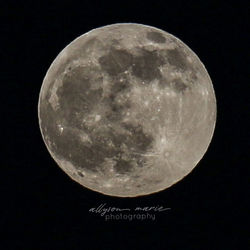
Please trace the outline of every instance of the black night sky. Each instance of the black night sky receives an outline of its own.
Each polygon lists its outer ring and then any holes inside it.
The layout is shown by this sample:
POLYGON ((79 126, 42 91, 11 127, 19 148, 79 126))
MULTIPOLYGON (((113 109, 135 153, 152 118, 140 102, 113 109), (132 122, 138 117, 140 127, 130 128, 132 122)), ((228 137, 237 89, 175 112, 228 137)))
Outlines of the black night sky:
POLYGON ((49 1, 6 1, 0 5, 1 57, 2 64, 0 78, 2 86, 1 96, 2 109, 1 116, 2 134, 1 189, 0 227, 2 239, 0 243, 3 249, 142 249, 247 249, 246 245, 249 232, 249 176, 247 172, 249 165, 249 98, 249 6, 247 1, 178 1, 168 1, 140 2, 134 1, 114 2, 94 1, 49 1), (94 28, 120 22, 132 22, 150 25, 166 31, 178 37, 196 53, 204 64, 212 80, 217 100, 217 123, 212 141, 207 152, 196 168, 185 178, 167 190, 148 196, 136 198, 118 198, 106 196, 86 189, 70 179, 57 165, 49 154, 42 139, 38 122, 37 107, 40 88, 47 70, 59 52, 75 38, 94 28), (100 214, 88 212, 90 208, 97 207, 103 203, 108 207, 129 208, 159 206, 172 208, 163 212, 155 212, 155 220, 114 220, 106 221, 100 214))

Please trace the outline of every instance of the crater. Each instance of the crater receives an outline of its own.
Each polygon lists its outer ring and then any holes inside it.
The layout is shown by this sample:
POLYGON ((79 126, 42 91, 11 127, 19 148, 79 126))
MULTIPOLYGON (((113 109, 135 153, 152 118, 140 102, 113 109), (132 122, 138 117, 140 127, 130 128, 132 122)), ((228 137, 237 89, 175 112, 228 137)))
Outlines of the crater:
POLYGON ((149 31, 151 32, 147 32, 147 39, 151 40, 152 41, 158 43, 162 43, 166 42, 166 38, 159 32, 153 31, 149 31))
POLYGON ((79 170, 77 173, 80 177, 84 177, 84 176, 79 170))

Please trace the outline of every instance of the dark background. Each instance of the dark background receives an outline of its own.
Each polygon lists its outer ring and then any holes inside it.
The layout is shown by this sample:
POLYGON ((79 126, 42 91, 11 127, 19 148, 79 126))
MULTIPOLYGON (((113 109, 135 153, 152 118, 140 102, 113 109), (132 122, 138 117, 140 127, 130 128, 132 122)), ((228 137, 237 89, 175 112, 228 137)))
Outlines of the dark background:
POLYGON ((1 154, 0 233, 2 249, 113 249, 211 249, 247 249, 246 244, 249 233, 249 177, 247 173, 249 156, 249 137, 247 116, 249 112, 249 8, 248 1, 205 1, 154 1, 150 3, 142 2, 104 2, 94 0, 77 2, 52 1, 48 3, 41 1, 8 1, 0 6, 0 36, 1 46, 0 55, 2 63, 0 76, 1 84, 1 126, 2 149, 1 154), (214 136, 207 152, 196 168, 184 179, 167 190, 148 196, 136 198, 117 198, 102 195, 84 188, 69 178, 56 164, 49 154, 42 139, 38 125, 37 108, 39 93, 43 79, 51 63, 62 49, 78 36, 94 28, 119 22, 132 22, 150 25, 164 30, 178 37, 197 54, 206 67, 213 82, 217 101, 217 121, 214 136), (108 221, 96 214, 92 214, 87 211, 92 207, 97 207, 100 203, 122 208, 128 207, 164 205, 172 210, 156 214, 156 221, 125 220, 108 221))

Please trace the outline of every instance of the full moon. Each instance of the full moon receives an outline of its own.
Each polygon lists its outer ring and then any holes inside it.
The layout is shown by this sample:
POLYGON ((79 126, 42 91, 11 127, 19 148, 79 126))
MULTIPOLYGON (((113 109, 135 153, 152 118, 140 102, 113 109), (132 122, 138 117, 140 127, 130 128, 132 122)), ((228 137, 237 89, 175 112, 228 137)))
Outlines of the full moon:
POLYGON ((39 97, 38 110, 39 123, 43 139, 50 154, 62 170, 75 181, 87 188, 110 196, 131 197, 151 194, 166 189, 179 181, 191 172, 206 152, 213 135, 216 119, 216 100, 211 80, 204 66, 195 53, 179 39, 167 32, 151 26, 132 23, 119 23, 94 29, 77 38, 62 50, 50 66, 43 81, 39 97))

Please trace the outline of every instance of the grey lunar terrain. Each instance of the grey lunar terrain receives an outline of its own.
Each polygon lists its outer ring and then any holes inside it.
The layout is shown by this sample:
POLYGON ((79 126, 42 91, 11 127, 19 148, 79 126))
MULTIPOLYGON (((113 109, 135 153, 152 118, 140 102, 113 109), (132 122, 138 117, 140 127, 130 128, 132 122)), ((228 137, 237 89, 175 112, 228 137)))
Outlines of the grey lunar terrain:
POLYGON ((150 194, 165 189, 180 180, 192 170, 204 155, 212 138, 216 117, 216 102, 212 84, 206 69, 195 54, 181 41, 168 33, 149 26, 137 24, 116 24, 102 27, 91 31, 81 36, 68 45, 57 57, 49 69, 44 79, 39 98, 39 122, 44 141, 51 155, 62 169, 73 179, 87 188, 109 195, 126 197, 150 194))

